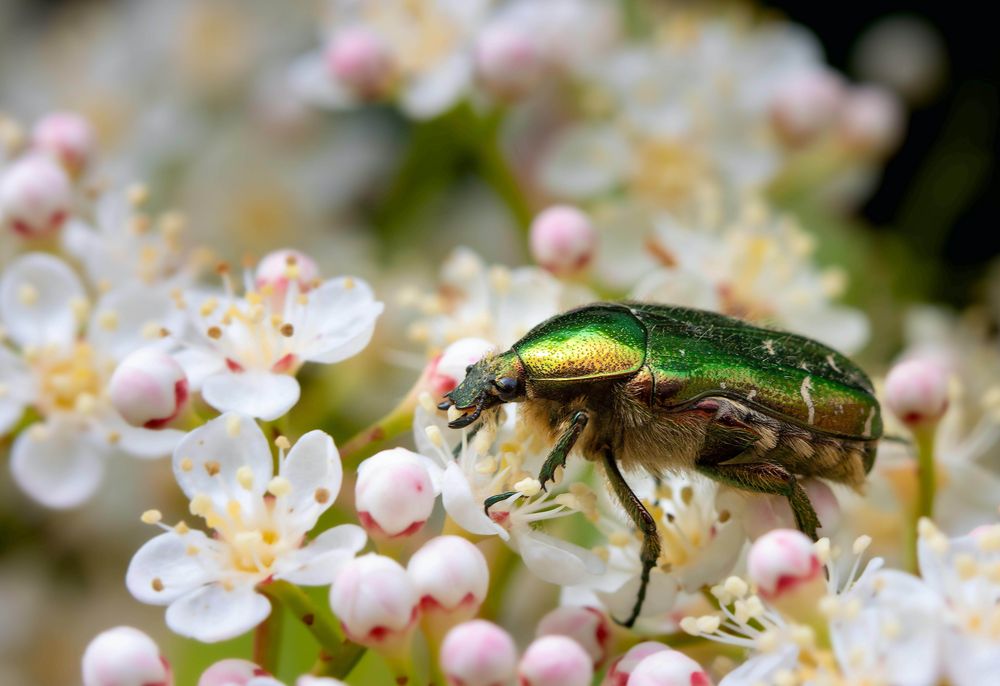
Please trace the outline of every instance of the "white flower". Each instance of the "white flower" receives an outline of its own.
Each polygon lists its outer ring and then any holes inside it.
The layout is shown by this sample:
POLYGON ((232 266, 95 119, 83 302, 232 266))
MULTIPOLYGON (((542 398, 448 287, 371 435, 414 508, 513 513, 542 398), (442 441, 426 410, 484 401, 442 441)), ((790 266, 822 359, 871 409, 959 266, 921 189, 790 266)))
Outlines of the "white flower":
POLYGON ((965 536, 949 539, 928 520, 922 520, 919 527, 918 554, 921 574, 927 584, 940 599, 945 610, 943 658, 949 681, 957 686, 962 686, 986 683, 1000 672, 1000 525, 982 526, 965 536))
POLYGON ((721 606, 721 614, 685 618, 680 625, 686 633, 750 650, 750 658, 722 679, 719 686, 751 686, 758 683, 895 683, 929 686, 938 683, 940 602, 919 578, 893 570, 883 570, 880 558, 873 559, 859 576, 861 556, 871 540, 862 536, 853 545, 853 559, 838 559, 836 550, 832 552, 827 538, 814 545, 815 557, 826 569, 826 588, 798 585, 800 592, 779 594, 773 606, 754 593, 749 583, 734 575, 711 589, 721 606))
POLYGON ((299 286, 296 262, 292 261, 285 265, 290 274, 284 299, 277 304, 272 297, 272 285, 265 283, 261 290, 255 290, 250 274, 246 274, 246 293, 237 296, 227 271, 222 272, 226 290, 217 295, 189 294, 180 296, 175 304, 187 314, 187 326, 177 335, 176 342, 184 348, 176 355, 187 375, 193 390, 199 390, 207 403, 221 411, 236 411, 269 421, 284 415, 299 399, 300 387, 295 375, 304 362, 335 363, 359 353, 370 342, 376 320, 384 308, 364 281, 348 277, 330 279, 305 289, 299 286))
MULTIPOLYGON (((133 557, 125 582, 136 599, 152 604, 167 605, 166 622, 176 632, 208 643, 228 639, 251 629, 270 614, 270 602, 256 590, 257 585, 276 578, 303 585, 330 585, 341 567, 363 547, 367 538, 359 526, 343 525, 327 530, 308 542, 304 538, 335 499, 341 486, 342 466, 332 438, 320 431, 307 432, 288 453, 279 445, 278 474, 274 476, 272 455, 265 437, 252 418, 228 412, 187 435, 176 448, 173 459, 174 476, 190 502, 191 513, 204 519, 212 535, 178 524, 146 543, 133 557)), ((143 520, 158 524, 160 514, 150 510, 143 520)))
MULTIPOLYGON (((300 97, 321 106, 340 109, 353 107, 374 96, 394 99, 402 110, 415 119, 427 119, 443 113, 465 96, 473 75, 472 43, 476 31, 485 18, 491 0, 421 0, 409 3, 381 0, 359 3, 348 0, 335 0, 329 7, 328 37, 333 49, 331 53, 316 52, 302 57, 291 67, 290 78, 300 97), (382 72, 390 69, 394 76, 392 88, 382 84, 374 91, 369 90, 370 80, 356 77, 357 70, 343 65, 344 60, 329 61, 340 53, 336 49, 337 41, 347 32, 357 35, 362 30, 389 53, 378 58, 380 81, 386 78, 382 72)), ((372 72, 369 68, 362 71, 369 76, 372 72)), ((366 64, 377 63, 368 58, 366 64)))
POLYGON ((589 293, 571 291, 545 270, 533 267, 524 267, 511 270, 501 266, 488 267, 476 253, 466 248, 458 248, 451 254, 442 267, 438 293, 426 296, 410 295, 425 316, 410 326, 409 334, 412 339, 441 348, 462 338, 473 337, 484 339, 504 349, 516 341, 535 325, 567 308, 593 299, 589 293))
POLYGON ((604 571, 604 564, 598 556, 586 549, 543 532, 537 525, 544 521, 572 515, 595 508, 596 497, 584 483, 573 484, 569 493, 556 495, 552 489, 542 492, 538 482, 526 467, 525 459, 534 455, 541 443, 527 435, 525 429, 513 421, 505 423, 498 430, 484 425, 472 440, 468 439, 466 430, 459 435, 441 427, 447 426, 439 416, 429 395, 425 394, 420 397, 414 420, 414 436, 420 454, 437 461, 443 471, 441 478, 442 502, 449 516, 460 526, 471 533, 484 536, 497 535, 520 554, 526 566, 540 578, 551 583, 563 585, 577 584, 604 571), (484 511, 484 499, 510 490, 513 495, 491 507, 489 517, 484 511), (454 445, 446 441, 444 431, 456 439, 454 445))
POLYGON ((118 361, 147 341, 143 335, 160 330, 170 311, 169 300, 161 294, 132 289, 108 292, 95 304, 83 337, 77 336, 80 325, 87 316, 88 304, 82 284, 65 262, 46 254, 34 253, 20 257, 7 268, 0 283, 0 321, 8 341, 17 351, 0 344, 0 433, 8 433, 29 406, 34 408, 42 418, 18 434, 11 451, 11 467, 17 484, 36 500, 49 507, 73 507, 90 497, 101 481, 106 458, 118 451, 146 459, 168 454, 182 434, 168 429, 157 431, 129 426, 111 406, 107 385, 118 361))
MULTIPOLYGON (((673 608, 680 594, 696 592, 707 584, 714 584, 731 572, 739 557, 746 539, 742 525, 717 501, 718 485, 705 479, 670 473, 661 478, 627 476, 632 489, 643 501, 657 523, 662 553, 650 575, 649 586, 640 616, 642 624, 648 628, 670 628, 674 624, 669 618, 663 627, 663 616, 673 608)), ((631 614, 639 590, 642 567, 640 558, 641 538, 620 506, 608 504, 596 524, 606 538, 607 573, 585 580, 576 591, 591 591, 612 616, 622 619, 631 614)))

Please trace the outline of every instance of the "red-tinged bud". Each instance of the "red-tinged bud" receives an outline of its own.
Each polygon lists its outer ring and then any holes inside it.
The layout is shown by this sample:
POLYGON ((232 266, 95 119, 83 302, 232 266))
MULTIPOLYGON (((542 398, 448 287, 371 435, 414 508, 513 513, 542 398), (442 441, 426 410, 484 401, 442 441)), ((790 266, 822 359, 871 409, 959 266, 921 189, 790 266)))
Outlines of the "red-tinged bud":
POLYGON ((330 42, 326 51, 326 63, 331 75, 344 84, 356 96, 365 100, 376 100, 385 96, 391 89, 395 76, 395 68, 392 55, 384 40, 376 34, 363 28, 355 27, 340 32, 330 42))
POLYGON ((53 160, 46 155, 34 154, 20 160, 9 166, 0 178, 0 222, 24 238, 37 238, 49 236, 61 228, 69 216, 73 201, 73 191, 66 172, 53 160))
POLYGON ((628 686, 712 686, 712 682, 699 664, 682 653, 670 649, 663 651, 659 651, 643 659, 634 669, 628 681, 628 686))
POLYGON ((355 502, 360 521, 370 535, 376 538, 393 538, 413 535, 421 529, 433 510, 436 497, 431 477, 421 457, 402 447, 379 452, 359 465, 355 493, 355 502))
POLYGON ((796 73, 784 79, 778 86, 771 104, 771 117, 775 130, 788 145, 797 146, 810 143, 832 126, 845 99, 845 86, 842 78, 830 69, 811 69, 796 73))
POLYGON ((562 606, 551 611, 540 620, 536 632, 536 636, 559 635, 569 637, 579 644, 590 656, 596 669, 603 665, 610 653, 613 629, 610 619, 602 610, 592 607, 570 606, 562 606))
POLYGON ((571 639, 564 636, 545 636, 535 640, 526 650, 519 664, 518 673, 521 686, 589 686, 593 676, 593 665, 590 657, 580 645, 571 639))
POLYGON ((132 426, 155 429, 164 427, 176 418, 186 405, 188 398, 188 382, 184 371, 172 356, 158 348, 150 347, 140 349, 128 355, 117 367, 109 383, 109 392, 112 404, 122 417, 132 426))
POLYGON ((549 208, 540 213, 532 223, 530 231, 530 245, 532 256, 539 265, 558 275, 570 275, 578 272, 587 266, 593 258, 597 244, 597 234, 588 216, 574 206, 558 205, 549 208))
POLYGON ((95 145, 95 136, 92 128, 86 119, 74 112, 55 112, 47 115, 37 122, 32 132, 31 138, 33 147, 56 158, 70 174, 76 176, 85 169, 92 156, 95 145))
POLYGON ((661 643, 653 641, 648 641, 636 644, 610 666, 603 682, 603 686, 627 686, 631 675, 639 663, 648 657, 656 653, 669 650, 667 646, 661 643))
POLYGON ((542 79, 545 69, 544 58, 532 36, 519 27, 500 23, 484 28, 479 35, 475 52, 477 74, 480 82, 492 95, 501 100, 515 100, 529 93, 542 79))
POLYGON ((157 645, 148 635, 132 627, 120 626, 97 635, 86 648, 82 660, 83 686, 172 686, 173 680, 169 664, 162 656, 157 645))
POLYGON ((252 662, 240 659, 225 659, 215 663, 206 669, 199 678, 197 686, 245 686, 254 679, 269 676, 268 672, 252 662))
POLYGON ((851 90, 848 94, 843 106, 839 123, 841 137, 846 147, 863 155, 877 156, 886 154, 895 148, 902 137, 905 125, 903 108, 898 99, 891 91, 875 86, 861 86, 851 90))
POLYGON ((905 424, 912 429, 935 425, 942 417, 948 408, 948 375, 944 368, 932 359, 914 358, 900 362, 891 369, 885 381, 885 405, 905 424))
POLYGON ((510 683, 514 678, 517 662, 517 651, 513 640, 509 634, 497 625, 484 620, 475 620, 455 626, 445 637, 440 654, 440 664, 449 686, 502 686, 510 683))
POLYGON ((331 587, 330 601, 333 612, 339 618, 348 637, 360 645, 394 654, 407 645, 417 618, 419 598, 405 569, 393 559, 375 554, 365 554, 346 563, 331 587))

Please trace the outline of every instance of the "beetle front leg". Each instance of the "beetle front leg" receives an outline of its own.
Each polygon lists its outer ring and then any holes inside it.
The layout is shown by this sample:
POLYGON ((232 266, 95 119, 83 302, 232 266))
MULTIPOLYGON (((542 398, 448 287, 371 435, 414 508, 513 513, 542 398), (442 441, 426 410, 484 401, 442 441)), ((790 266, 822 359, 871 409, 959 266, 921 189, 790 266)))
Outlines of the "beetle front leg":
POLYGON ((581 410, 574 413, 571 418, 569 427, 560 437, 555 446, 546 459, 539 472, 538 479, 541 485, 542 490, 546 490, 548 481, 555 483, 555 472, 560 467, 565 467, 567 457, 581 434, 588 424, 589 416, 586 411, 581 410))
POLYGON ((629 617, 623 622, 618 622, 628 628, 632 627, 640 613, 645 599, 651 571, 659 558, 661 547, 658 530, 655 521, 636 494, 632 490, 622 475, 613 453, 609 448, 604 450, 604 463, 606 475, 618 499, 637 528, 642 532, 643 538, 640 556, 642 567, 639 589, 634 607, 629 617))

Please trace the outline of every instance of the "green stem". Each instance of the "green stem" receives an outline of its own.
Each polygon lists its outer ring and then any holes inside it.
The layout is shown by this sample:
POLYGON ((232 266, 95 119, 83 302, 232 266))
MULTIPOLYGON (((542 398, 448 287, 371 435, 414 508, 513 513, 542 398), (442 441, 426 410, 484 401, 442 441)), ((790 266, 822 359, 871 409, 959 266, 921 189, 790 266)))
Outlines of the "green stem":
POLYGON ((906 544, 907 566, 912 572, 917 572, 917 551, 918 527, 921 518, 933 519, 936 488, 936 480, 934 450, 936 431, 936 424, 916 429, 914 435, 917 452, 917 495, 909 522, 906 531, 906 544))
POLYGON ((351 642, 344 638, 332 616, 319 612, 307 594, 300 588, 286 581, 276 580, 258 587, 260 591, 287 608, 290 612, 304 624, 319 644, 321 649, 320 657, 314 670, 322 670, 322 674, 342 678, 350 672, 364 653, 365 648, 351 642))
POLYGON ((499 112, 481 121, 482 132, 478 139, 475 149, 475 157, 479 174, 493 189, 505 204, 522 232, 527 234, 533 217, 533 213, 516 177, 504 155, 499 143, 499 129, 503 118, 499 112))
POLYGON ((346 469, 354 469, 363 460, 381 450, 396 438, 412 428, 413 419, 416 401, 416 395, 411 393, 387 414, 356 434, 340 447, 340 452, 342 460, 346 469))
POLYGON ((271 614, 255 628, 253 636, 253 661, 270 674, 276 674, 279 665, 283 617, 282 604, 274 598, 271 598, 271 614))

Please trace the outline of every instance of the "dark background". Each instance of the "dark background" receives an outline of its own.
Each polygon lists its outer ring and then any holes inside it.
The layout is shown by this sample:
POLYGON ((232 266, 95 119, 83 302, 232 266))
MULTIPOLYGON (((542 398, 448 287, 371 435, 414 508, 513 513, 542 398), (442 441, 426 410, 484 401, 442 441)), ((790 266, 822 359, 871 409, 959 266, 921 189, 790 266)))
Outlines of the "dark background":
POLYGON ((863 209, 865 216, 882 231, 896 231, 918 256, 941 262, 942 269, 929 295, 960 306, 977 299, 985 271, 1000 253, 1000 207, 996 163, 997 156, 998 88, 1000 84, 1000 41, 994 21, 986 17, 985 4, 964 1, 903 3, 872 0, 862 3, 832 3, 809 0, 788 0, 766 4, 811 29, 823 42, 830 64, 852 76, 851 57, 858 36, 875 21, 888 15, 908 14, 922 17, 937 30, 948 52, 945 80, 935 100, 912 110, 904 143, 887 164, 881 185, 863 209))

